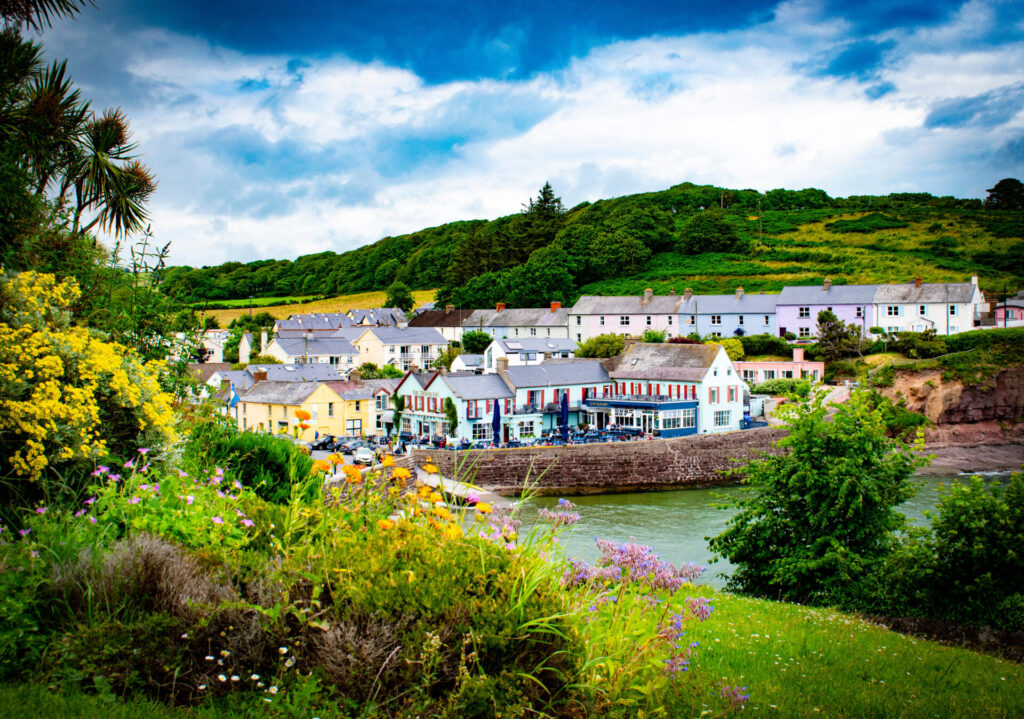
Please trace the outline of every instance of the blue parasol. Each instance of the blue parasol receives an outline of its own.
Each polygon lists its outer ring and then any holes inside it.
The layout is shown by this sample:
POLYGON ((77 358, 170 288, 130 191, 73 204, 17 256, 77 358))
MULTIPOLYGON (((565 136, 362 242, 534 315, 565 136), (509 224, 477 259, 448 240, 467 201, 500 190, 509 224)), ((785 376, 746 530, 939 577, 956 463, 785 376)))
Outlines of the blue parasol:
POLYGON ((499 406, 499 399, 494 399, 494 411, 492 420, 493 442, 496 446, 501 440, 501 416, 499 406))
POLYGON ((561 435, 563 443, 568 441, 569 428, 568 423, 569 408, 568 397, 568 390, 562 393, 559 421, 561 435))

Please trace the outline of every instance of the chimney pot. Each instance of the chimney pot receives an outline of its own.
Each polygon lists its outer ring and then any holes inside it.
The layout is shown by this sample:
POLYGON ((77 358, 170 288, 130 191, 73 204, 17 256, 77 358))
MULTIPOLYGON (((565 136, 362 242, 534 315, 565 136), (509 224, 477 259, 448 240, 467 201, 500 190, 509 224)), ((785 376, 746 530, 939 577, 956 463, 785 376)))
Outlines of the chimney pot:
POLYGON ((669 295, 672 296, 676 296, 676 293, 673 287, 671 290, 670 288, 669 295))
POLYGON ((562 305, 560 301, 552 301, 550 304, 550 311, 553 312, 561 308, 562 305))
POLYGON ((454 305, 448 304, 450 305, 446 305, 445 310, 445 314, 449 314, 454 311, 455 308, 454 305))
POLYGON ((361 373, 356 369, 350 371, 348 376, 348 380, 352 382, 361 382, 361 373))
POLYGON ((915 277, 915 288, 920 288, 922 284, 922 279, 920 275, 919 275, 915 277))
POLYGON ((684 301, 688 301, 692 298, 693 294, 693 290, 690 288, 686 288, 684 291, 684 301))
POLYGON ((499 312, 503 311, 506 307, 506 305, 504 302, 500 302, 496 304, 496 311, 499 312))
POLYGON ((744 295, 744 290, 742 286, 738 286, 735 293, 737 300, 741 299, 744 295))
POLYGON ((645 304, 650 302, 653 297, 653 292, 652 288, 646 288, 643 293, 643 301, 645 304))
POLYGON ((496 368, 499 374, 506 374, 508 367, 508 357, 500 357, 496 359, 496 368))
POLYGON ((253 378, 254 384, 261 381, 266 381, 268 376, 266 371, 258 371, 253 373, 253 378))
POLYGON ((804 362, 804 348, 796 348, 796 346, 793 350, 793 362, 804 362))
POLYGON ((825 277, 824 282, 823 288, 825 292, 829 291, 832 285, 832 281, 830 277, 825 277))

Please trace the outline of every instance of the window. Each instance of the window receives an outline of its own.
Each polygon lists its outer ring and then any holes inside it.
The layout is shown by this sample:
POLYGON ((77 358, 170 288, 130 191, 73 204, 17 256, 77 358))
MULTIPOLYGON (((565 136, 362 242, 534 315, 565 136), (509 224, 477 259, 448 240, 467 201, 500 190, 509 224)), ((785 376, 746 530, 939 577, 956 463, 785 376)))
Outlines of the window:
POLYGON ((696 409, 691 408, 680 410, 682 423, 681 424, 682 428, 696 428, 696 409))
POLYGON ((861 318, 864 316, 863 307, 859 306, 856 309, 856 316, 857 318, 861 318))
POLYGON ((899 327, 897 326, 888 326, 886 330, 890 333, 894 333, 899 331, 899 327))
POLYGON ((576 319, 576 325, 579 326, 581 325, 581 316, 577 316, 576 319))
POLYGON ((546 332, 548 337, 552 336, 551 335, 551 329, 549 328, 547 328, 546 332))
POLYGON ((334 404, 332 403, 328 403, 328 417, 333 417, 334 415, 334 404))
POLYGON ((719 388, 710 388, 709 397, 709 402, 712 404, 718 403, 720 395, 719 388))
POLYGON ((652 324, 652 317, 650 316, 646 316, 646 324, 647 326, 651 326, 652 324))
POLYGON ((956 305, 949 305, 949 315, 952 316, 957 316, 958 312, 958 309, 956 305))
POLYGON ((472 431, 472 438, 475 440, 488 440, 492 438, 492 428, 490 424, 485 422, 473 424, 472 431))
POLYGON ((800 327, 797 335, 801 338, 805 338, 810 337, 810 327, 800 327))
POLYGON ((710 333, 712 337, 719 338, 722 336, 721 332, 719 331, 715 331, 710 333))
POLYGON ((630 320, 629 316, 620 316, 619 318, 620 326, 627 326, 630 324, 630 320))
POLYGON ((919 308, 919 313, 918 311, 919 316, 926 316, 927 312, 927 306, 925 305, 920 305, 919 308))
POLYGON ((756 370, 743 369, 742 372, 742 376, 745 381, 756 381, 756 370))
POLYGON ((360 419, 346 420, 346 434, 350 436, 357 436, 362 434, 362 420, 360 419))
POLYGON ((722 411, 716 411, 714 414, 714 427, 726 427, 730 425, 731 421, 731 411, 727 410, 722 411))
POLYGON ((771 379, 775 379, 775 374, 776 374, 775 370, 764 370, 764 377, 766 380, 771 379))
POLYGON ((886 316, 891 317, 896 317, 900 315, 900 306, 895 306, 889 305, 891 306, 886 306, 886 316))
POLYGON ((722 323, 721 319, 721 315, 710 315, 710 321, 711 325, 721 325, 722 323))
POLYGON ((728 402, 732 403, 736 401, 736 394, 735 387, 730 386, 728 389, 728 402))
POLYGON ((359 412, 361 409, 361 401, 357 400, 355 401, 354 402, 354 411, 359 412))
POLYGON ((576 335, 577 342, 581 342, 582 341, 580 332, 579 334, 578 332, 576 335))
POLYGON ((684 425, 683 417, 687 412, 690 416, 691 421, 695 412, 691 409, 687 410, 670 410, 661 412, 661 430, 680 429, 684 427, 692 427, 692 424, 684 425))
POLYGON ((810 318, 810 307, 799 307, 798 316, 801 318, 810 318))
POLYGON ((741 315, 739 315, 738 318, 738 325, 742 326, 744 323, 744 317, 741 315))
POLYGON ((531 421, 519 422, 519 428, 518 433, 520 437, 529 436, 534 436, 534 423, 531 419, 531 421))
POLYGON ((376 396, 376 408, 381 411, 387 408, 388 395, 382 393, 376 396))
POLYGON ((286 418, 287 418, 288 414, 288 410, 287 406, 282 406, 282 416, 286 418))
POLYGON ((530 330, 530 335, 532 336, 536 336, 537 333, 536 328, 531 327, 530 330))
POLYGON ((600 316, 599 318, 599 322, 600 326, 604 326, 605 324, 605 318, 604 316, 600 316))
POLYGON ((667 318, 667 322, 668 326, 672 326, 673 324, 673 318, 670 314, 667 318))

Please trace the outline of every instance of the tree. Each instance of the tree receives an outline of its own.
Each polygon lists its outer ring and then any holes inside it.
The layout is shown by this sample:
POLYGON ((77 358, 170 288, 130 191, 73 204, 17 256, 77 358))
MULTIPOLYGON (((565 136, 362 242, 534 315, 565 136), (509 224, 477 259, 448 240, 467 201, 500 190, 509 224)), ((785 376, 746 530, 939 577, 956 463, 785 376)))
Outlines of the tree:
POLYGON ((545 182, 536 199, 530 199, 527 205, 523 206, 522 217, 519 226, 521 233, 521 244, 524 255, 523 259, 535 250, 550 244, 554 241, 564 222, 563 216, 565 211, 560 198, 556 196, 549 182, 545 182))
POLYGON ((818 313, 817 334, 817 347, 819 355, 828 363, 850 355, 857 350, 858 341, 860 336, 859 329, 854 325, 848 325, 837 317, 834 313, 828 310, 823 310, 818 313))
POLYGON ((740 339, 736 338, 715 338, 705 340, 704 344, 711 345, 721 345, 725 350, 727 355, 731 361, 735 361, 742 360, 745 355, 744 347, 740 339))
POLYGON ((376 364, 369 362, 363 362, 357 369, 361 379, 367 380, 380 378, 380 370, 376 364))
POLYGON ((393 428, 396 434, 401 431, 401 420, 405 405, 405 397, 394 393, 393 398, 394 411, 393 409, 393 428))
POLYGON ((211 315, 204 317, 203 324, 203 330, 214 330, 221 329, 220 324, 216 317, 211 315))
POLYGON ((461 351, 460 347, 453 344, 440 351, 437 358, 434 362, 434 367, 449 370, 454 359, 460 355, 461 351))
POLYGON ((591 338, 579 344, 575 354, 576 357, 594 358, 607 358, 621 354, 625 344, 625 339, 623 336, 614 334, 602 334, 591 338))
POLYGON ((414 302, 410 289, 406 284, 399 282, 394 282, 387 290, 387 294, 384 307, 396 307, 404 312, 408 312, 413 308, 414 302))
POLYGON ((448 436, 455 436, 459 421, 457 408, 451 397, 446 397, 444 404, 444 411, 448 426, 448 436))
POLYGON ((721 212, 713 209, 696 213, 680 228, 679 251, 686 254, 699 254, 707 252, 745 252, 749 244, 740 238, 721 212))
POLYGON ((666 343, 668 336, 667 330, 662 330, 646 329, 642 336, 642 341, 645 343, 666 343))
POLYGON ((493 340, 492 336, 485 332, 476 330, 468 331, 463 333, 461 344, 463 352, 467 354, 482 354, 493 340))
POLYGON ((894 532, 903 526, 906 519, 895 509, 914 493, 910 478, 915 468, 925 463, 903 441, 886 437, 887 423, 883 412, 868 392, 857 391, 846 404, 825 406, 823 391, 806 403, 786 405, 788 434, 775 444, 783 453, 751 462, 741 471, 750 491, 728 506, 739 510, 728 523, 726 531, 710 540, 711 549, 737 566, 728 583, 729 588, 757 596, 821 604, 841 601, 850 585, 866 575, 894 544, 894 532), (833 406, 835 410, 829 421, 826 416, 833 406))
POLYGON ((0 0, 0 16, 3 20, 5 25, 16 27, 25 26, 38 32, 47 27, 51 27, 54 21, 63 16, 71 17, 81 12, 84 8, 93 4, 90 0, 0 0))
POLYGON ((994 187, 987 190, 988 196, 984 202, 984 206, 989 209, 1000 210, 1019 210, 1024 209, 1024 183, 1017 179, 1011 178, 1005 178, 996 183, 994 187))

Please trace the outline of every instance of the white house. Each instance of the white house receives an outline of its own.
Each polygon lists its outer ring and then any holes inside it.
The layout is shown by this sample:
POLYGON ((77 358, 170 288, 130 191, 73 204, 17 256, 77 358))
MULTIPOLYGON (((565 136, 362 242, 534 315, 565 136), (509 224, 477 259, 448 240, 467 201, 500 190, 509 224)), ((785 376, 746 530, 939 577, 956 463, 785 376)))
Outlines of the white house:
POLYGON ((270 341, 263 353, 286 364, 323 364, 340 367, 349 368, 357 365, 358 353, 349 341, 340 337, 329 337, 310 333, 307 337, 278 337, 270 341))
POLYGON ((548 308, 529 308, 507 309, 504 303, 497 303, 495 310, 474 310, 463 323, 463 332, 476 331, 484 332, 495 338, 569 338, 568 323, 568 311, 562 307, 560 302, 552 302, 548 308))
POLYGON ((890 332, 934 330, 938 335, 949 335, 975 329, 975 319, 980 319, 981 308, 986 303, 977 283, 977 277, 972 277, 971 282, 959 283, 923 283, 919 276, 915 281, 904 284, 879 285, 873 298, 875 323, 890 332))
POLYGON ((679 333, 679 310, 682 298, 674 294, 656 296, 649 287, 640 296, 581 296, 568 313, 568 336, 579 342, 583 342, 592 337, 603 334, 620 334, 639 337, 645 330, 666 331, 670 337, 679 333))
POLYGON ((484 371, 488 373, 496 372, 499 360, 506 359, 508 367, 539 364, 549 359, 564 358, 574 358, 577 345, 576 341, 566 338, 531 338, 516 339, 495 339, 484 352, 484 371))

